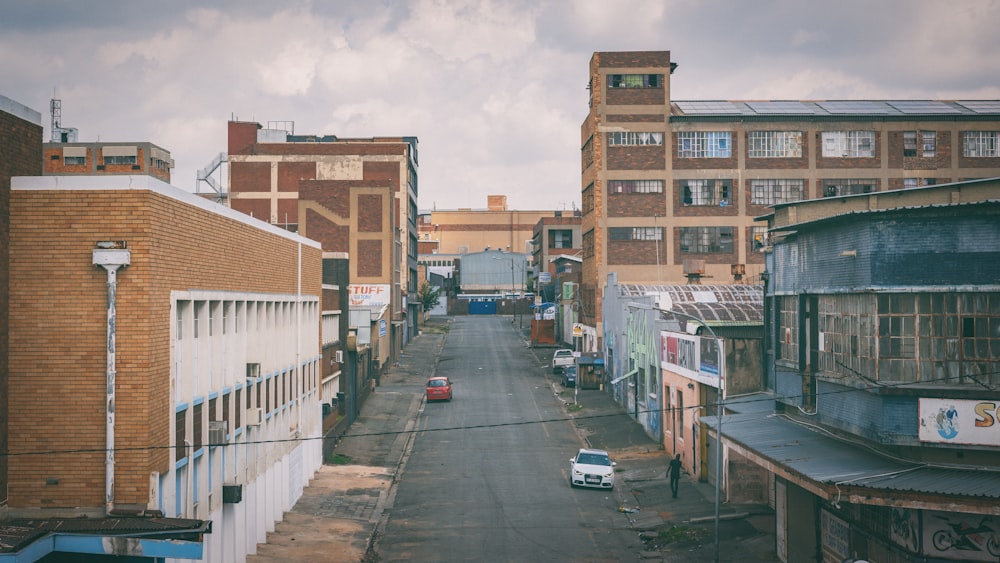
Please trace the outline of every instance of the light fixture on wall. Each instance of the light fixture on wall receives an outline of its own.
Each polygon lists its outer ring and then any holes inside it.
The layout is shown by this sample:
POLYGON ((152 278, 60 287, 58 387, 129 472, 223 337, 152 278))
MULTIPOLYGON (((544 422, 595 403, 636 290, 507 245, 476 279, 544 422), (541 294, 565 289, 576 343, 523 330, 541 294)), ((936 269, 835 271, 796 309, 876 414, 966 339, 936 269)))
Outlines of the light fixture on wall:
POLYGON ((693 383, 688 383, 687 386, 688 389, 693 390, 694 388, 694 387, 693 383))

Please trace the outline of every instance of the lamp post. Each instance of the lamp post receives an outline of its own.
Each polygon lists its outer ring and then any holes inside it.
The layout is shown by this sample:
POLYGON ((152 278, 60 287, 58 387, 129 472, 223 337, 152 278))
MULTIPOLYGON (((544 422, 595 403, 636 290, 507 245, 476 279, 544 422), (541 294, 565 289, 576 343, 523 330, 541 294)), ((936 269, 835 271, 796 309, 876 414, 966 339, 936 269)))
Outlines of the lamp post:
POLYGON ((718 563, 720 559, 720 515, 722 471, 722 432, 723 414, 725 406, 725 358, 722 344, 714 331, 704 320, 694 316, 672 310, 665 310, 664 313, 680 316, 695 321, 708 330, 715 342, 717 350, 717 357, 719 377, 719 385, 717 397, 717 414, 716 473, 714 517, 715 521, 714 525, 715 531, 714 548, 715 554, 714 561, 718 563))

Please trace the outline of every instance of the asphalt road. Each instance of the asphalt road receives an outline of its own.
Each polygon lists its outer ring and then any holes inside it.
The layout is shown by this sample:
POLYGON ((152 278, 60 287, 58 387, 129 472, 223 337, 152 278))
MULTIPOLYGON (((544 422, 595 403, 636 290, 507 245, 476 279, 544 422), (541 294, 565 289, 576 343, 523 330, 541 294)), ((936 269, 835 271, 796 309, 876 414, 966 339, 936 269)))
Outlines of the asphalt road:
POLYGON ((546 374, 547 358, 536 359, 506 317, 467 316, 454 318, 435 373, 453 379, 454 401, 425 404, 399 475, 394 503, 375 548, 379 561, 634 561, 641 548, 637 537, 617 511, 619 490, 572 489, 567 482, 569 459, 583 443, 546 374))

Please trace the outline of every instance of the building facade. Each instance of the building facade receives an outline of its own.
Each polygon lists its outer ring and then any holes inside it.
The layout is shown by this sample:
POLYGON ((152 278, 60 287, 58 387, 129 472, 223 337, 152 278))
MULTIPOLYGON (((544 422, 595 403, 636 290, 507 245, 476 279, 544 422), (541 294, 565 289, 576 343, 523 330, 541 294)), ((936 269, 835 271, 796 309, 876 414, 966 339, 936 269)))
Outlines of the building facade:
POLYGON ((998 496, 1000 489, 1000 443, 996 410, 1000 402, 1000 266, 1000 178, 781 204, 768 216, 770 249, 767 255, 766 338, 766 386, 776 401, 774 413, 727 416, 722 435, 733 458, 747 459, 770 472, 774 481, 780 555, 786 560, 860 558, 876 561, 996 560, 1000 555, 998 496))
POLYGON ((766 225, 756 219, 776 204, 856 193, 875 193, 888 190, 999 176, 1000 101, 672 101, 669 82, 677 67, 667 51, 594 53, 589 68, 590 109, 581 129, 582 238, 584 262, 582 322, 600 331, 601 291, 608 272, 615 271, 623 282, 683 283, 685 276, 698 275, 719 283, 729 279, 759 284, 767 241, 766 225))
POLYGON ((43 174, 54 176, 79 175, 95 176, 106 175, 149 175, 169 184, 174 163, 168 151, 149 142, 134 143, 126 142, 50 142, 43 145, 43 174))
POLYGON ((387 317, 390 328, 389 345, 379 351, 384 364, 396 356, 416 333, 420 306, 416 293, 419 288, 417 276, 417 137, 376 137, 364 139, 350 139, 333 136, 295 135, 293 123, 283 122, 263 128, 259 123, 229 121, 229 189, 224 196, 232 208, 321 242, 325 252, 347 252, 351 262, 351 284, 360 284, 362 291, 374 284, 389 287, 387 317))
POLYGON ((460 209, 421 211, 418 226, 421 241, 437 244, 431 252, 445 254, 464 254, 492 250, 502 250, 508 252, 533 253, 534 229, 539 220, 567 213, 556 211, 530 210, 525 211, 508 209, 505 195, 489 195, 487 209, 460 209))
POLYGON ((0 321, 0 517, 6 512, 8 489, 8 458, 9 392, 8 349, 9 335, 9 294, 10 282, 8 265, 10 256, 10 190, 11 178, 17 176, 36 176, 41 174, 41 152, 43 132, 40 113, 0 95, 0 265, 0 321))
POLYGON ((11 190, 10 317, 10 515, 22 519, 97 517, 120 515, 212 522, 199 557, 214 561, 243 561, 293 505, 321 462, 321 319, 322 251, 320 244, 145 176, 84 176, 65 178, 15 177, 11 190))

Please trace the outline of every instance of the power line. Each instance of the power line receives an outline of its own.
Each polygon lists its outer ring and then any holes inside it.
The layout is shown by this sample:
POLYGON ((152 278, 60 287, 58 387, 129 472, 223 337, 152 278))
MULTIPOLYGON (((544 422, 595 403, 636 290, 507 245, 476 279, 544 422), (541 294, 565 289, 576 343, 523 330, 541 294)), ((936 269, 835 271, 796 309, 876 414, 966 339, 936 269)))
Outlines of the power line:
MULTIPOLYGON (((337 437, 337 440, 356 438, 418 434, 448 431, 490 429, 559 422, 582 421, 623 416, 628 414, 623 412, 580 416, 570 416, 532 421, 523 421, 448 427, 347 434, 337 437)), ((835 390, 817 393, 817 397, 862 391, 873 389, 900 388, 954 379, 948 376, 924 381, 875 384, 864 387, 835 390)), ((74 449, 0 453, 0 457, 22 457, 26 456, 107 453, 107 448, 76 448, 74 449)), ((202 444, 201 448, 307 442, 328 439, 324 436, 314 437, 246 441, 233 443, 202 444)), ((636 414, 658 414, 707 408, 713 405, 693 405, 680 408, 673 407, 656 409, 637 410, 636 414)), ((162 445, 136 447, 114 448, 115 452, 130 452, 164 450, 173 450, 192 446, 162 445)), ((801 397, 801 395, 781 395, 775 394, 760 398, 743 400, 739 404, 749 404, 801 397)), ((989 372, 978 375, 985 376, 1000 374, 1000 372, 989 372)))

